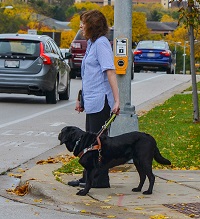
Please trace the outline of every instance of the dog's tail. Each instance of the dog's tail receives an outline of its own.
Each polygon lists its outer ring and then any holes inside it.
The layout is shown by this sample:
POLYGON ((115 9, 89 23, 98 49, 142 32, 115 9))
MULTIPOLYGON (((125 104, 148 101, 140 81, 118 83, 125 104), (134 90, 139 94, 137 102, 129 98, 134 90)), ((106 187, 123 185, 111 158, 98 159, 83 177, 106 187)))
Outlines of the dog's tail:
POLYGON ((167 159, 162 156, 157 146, 156 147, 154 153, 154 159, 159 163, 165 165, 171 165, 171 162, 167 159))

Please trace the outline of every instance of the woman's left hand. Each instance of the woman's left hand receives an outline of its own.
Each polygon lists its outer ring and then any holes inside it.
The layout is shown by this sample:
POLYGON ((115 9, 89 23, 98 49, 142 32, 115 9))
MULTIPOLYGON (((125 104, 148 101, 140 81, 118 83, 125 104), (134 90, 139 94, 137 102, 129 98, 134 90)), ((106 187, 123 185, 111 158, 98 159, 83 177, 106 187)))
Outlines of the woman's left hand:
POLYGON ((120 111, 119 103, 117 102, 116 101, 112 110, 112 112, 116 114, 117 115, 119 115, 120 111))

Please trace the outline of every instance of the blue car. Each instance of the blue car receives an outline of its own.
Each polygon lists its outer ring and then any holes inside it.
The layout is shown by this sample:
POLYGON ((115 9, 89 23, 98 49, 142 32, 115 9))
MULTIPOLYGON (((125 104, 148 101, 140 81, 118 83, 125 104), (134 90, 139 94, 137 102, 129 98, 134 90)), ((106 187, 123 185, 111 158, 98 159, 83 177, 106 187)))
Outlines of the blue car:
POLYGON ((166 71, 168 75, 169 74, 173 74, 175 66, 174 65, 175 62, 173 53, 170 51, 168 43, 164 41, 159 41, 147 40, 145 41, 140 41, 137 46, 133 52, 134 72, 140 72, 141 70, 152 71, 166 71))

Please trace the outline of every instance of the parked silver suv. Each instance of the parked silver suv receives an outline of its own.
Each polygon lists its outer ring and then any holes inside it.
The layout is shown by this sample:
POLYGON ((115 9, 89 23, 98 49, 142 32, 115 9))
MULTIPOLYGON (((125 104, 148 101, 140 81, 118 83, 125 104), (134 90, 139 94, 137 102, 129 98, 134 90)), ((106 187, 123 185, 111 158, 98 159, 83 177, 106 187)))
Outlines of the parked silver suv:
POLYGON ((71 57, 64 57, 53 39, 48 36, 44 35, 15 34, 14 34, 0 34, 0 93, 7 93, 30 94, 40 96, 46 96, 46 103, 53 104, 57 103, 58 99, 63 100, 68 100, 70 93, 70 79, 69 75, 70 71, 70 68, 65 59, 70 58, 71 57))

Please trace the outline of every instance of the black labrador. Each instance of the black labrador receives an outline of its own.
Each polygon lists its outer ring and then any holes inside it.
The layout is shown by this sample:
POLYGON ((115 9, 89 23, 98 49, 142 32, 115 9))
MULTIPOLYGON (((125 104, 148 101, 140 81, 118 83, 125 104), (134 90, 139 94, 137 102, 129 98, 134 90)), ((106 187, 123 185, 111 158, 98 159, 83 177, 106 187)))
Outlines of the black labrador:
POLYGON ((72 126, 68 126, 62 129, 58 137, 60 144, 64 143, 69 151, 73 152, 74 156, 80 157, 79 162, 85 169, 87 173, 86 187, 83 189, 76 193, 82 196, 86 195, 89 191, 91 187, 94 176, 102 170, 111 168, 118 165, 124 164, 129 160, 133 159, 134 163, 139 174, 140 180, 138 187, 131 190, 134 192, 140 192, 147 176, 149 180, 149 186, 148 190, 143 192, 143 194, 152 194, 152 192, 155 180, 155 177, 152 172, 152 162, 154 158, 158 163, 166 165, 171 165, 171 162, 163 157, 160 153, 155 140, 151 135, 144 133, 136 131, 128 133, 113 137, 109 137, 103 134, 99 137, 99 140, 97 140, 97 134, 95 133, 86 132, 77 127, 72 126))

